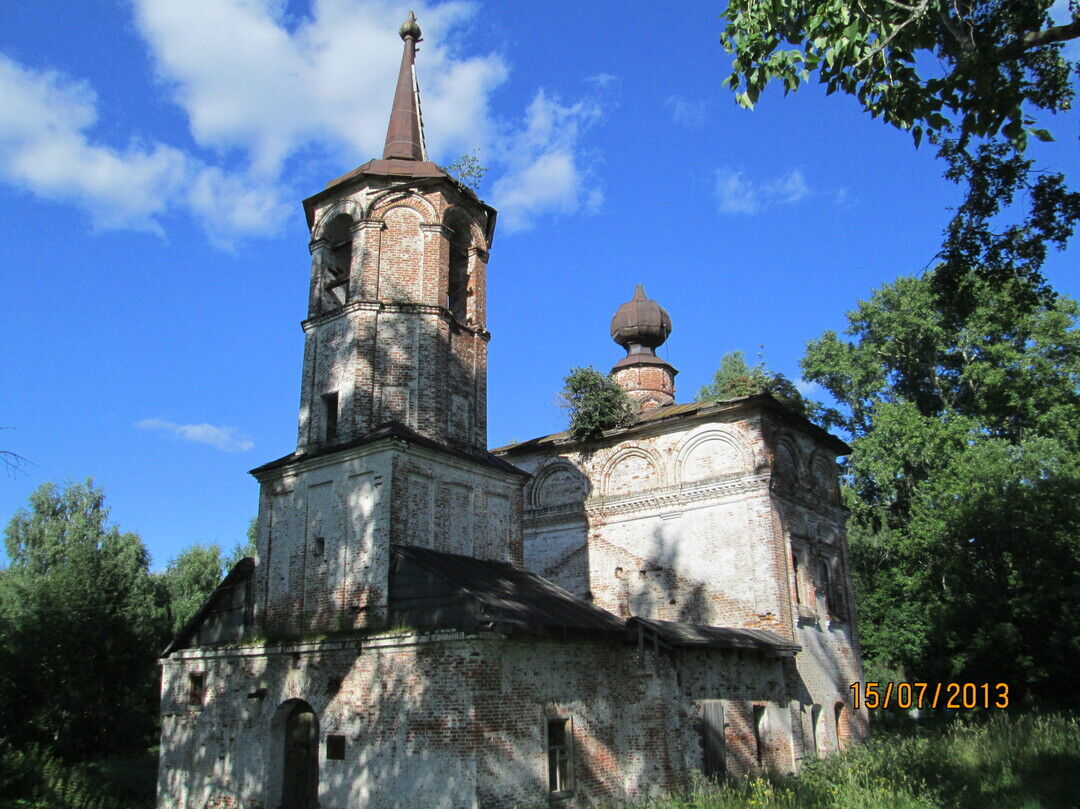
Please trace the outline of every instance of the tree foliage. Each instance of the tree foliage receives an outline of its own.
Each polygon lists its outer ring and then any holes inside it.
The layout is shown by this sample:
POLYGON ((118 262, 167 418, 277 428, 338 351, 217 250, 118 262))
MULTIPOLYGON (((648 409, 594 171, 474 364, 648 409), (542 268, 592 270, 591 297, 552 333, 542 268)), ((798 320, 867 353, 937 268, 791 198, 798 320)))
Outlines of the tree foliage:
POLYGON ((480 182, 487 173, 487 168, 481 164, 477 149, 460 156, 445 167, 445 172, 456 180, 474 191, 478 191, 480 182))
POLYGON ((177 633, 203 605, 230 570, 244 557, 255 556, 257 518, 251 519, 244 543, 238 543, 229 556, 224 554, 220 545, 216 543, 209 545, 193 544, 169 562, 159 579, 168 597, 171 632, 177 633))
POLYGON ((1060 605, 1080 589, 1080 412, 1080 306, 1064 296, 1034 307, 1016 286, 998 287, 976 277, 964 279, 975 294, 963 320, 937 298, 932 271, 922 278, 903 278, 878 290, 849 315, 844 339, 831 331, 809 344, 802 375, 829 389, 841 407, 825 412, 826 421, 852 435, 846 490, 853 567, 865 653, 887 666, 900 666, 913 678, 1009 681, 1018 697, 1076 705, 1080 679, 1068 659, 1080 651, 1080 618, 1060 605))
POLYGON ((971 295, 970 279, 985 279, 1022 286, 1026 306, 1049 302, 1053 293, 1040 271, 1048 245, 1064 246, 1080 217, 1080 194, 1067 190, 1062 174, 1036 170, 1024 155, 1030 133, 1042 141, 1054 140, 1049 130, 1037 127, 1036 115, 1069 109, 1075 93, 1072 73, 1080 67, 1063 58, 1061 42, 1080 36, 1080 2, 1070 0, 1071 23, 1054 26, 1048 12, 1054 0, 810 0, 732 0, 724 14, 728 23, 721 40, 735 56, 727 82, 742 105, 752 108, 763 88, 775 78, 790 92, 815 75, 830 93, 839 90, 857 99, 867 112, 911 133, 917 146, 925 134, 948 165, 944 176, 964 187, 964 198, 947 227, 934 284, 941 301, 954 305, 962 318, 971 295), (998 216, 1012 205, 1023 212, 1010 224, 1001 224, 998 216))
POLYGON ((572 368, 564 382, 564 387, 560 395, 563 405, 569 412, 569 431, 576 440, 586 440, 597 437, 607 430, 626 424, 632 416, 633 410, 631 401, 625 390, 610 377, 590 366, 582 368, 572 368))
POLYGON ((812 407, 797 389, 793 382, 780 372, 770 371, 762 360, 755 366, 748 366, 742 351, 735 351, 724 354, 712 382, 698 390, 697 401, 720 402, 734 398, 770 392, 795 412, 805 416, 809 415, 812 407))
POLYGON ((15 743, 40 743, 69 759, 120 752, 145 746, 154 733, 157 697, 157 657, 164 635, 165 599, 148 571, 149 557, 138 536, 109 524, 102 490, 89 481, 60 489, 45 483, 30 496, 29 508, 18 511, 7 526, 5 537, 10 566, 0 572, 0 673, 0 728, 15 743))
MULTIPOLYGON (((1062 57, 1062 42, 1080 36, 1080 16, 1076 0, 1070 1, 1071 23, 1054 26, 1048 14, 1054 0, 838 0, 732 0, 723 15, 727 23, 721 42, 736 56, 727 82, 743 106, 752 107, 768 82, 779 79, 786 91, 795 90, 814 73, 830 93, 839 90, 857 98, 867 112, 903 129, 910 129, 917 143, 924 133, 958 132, 962 138, 1004 136, 1022 146, 1032 122, 1026 111, 1032 107, 1049 111, 1067 109, 1073 97, 1069 62, 1062 57)), ((1052 137, 1043 129, 1030 130, 1042 140, 1052 137)))

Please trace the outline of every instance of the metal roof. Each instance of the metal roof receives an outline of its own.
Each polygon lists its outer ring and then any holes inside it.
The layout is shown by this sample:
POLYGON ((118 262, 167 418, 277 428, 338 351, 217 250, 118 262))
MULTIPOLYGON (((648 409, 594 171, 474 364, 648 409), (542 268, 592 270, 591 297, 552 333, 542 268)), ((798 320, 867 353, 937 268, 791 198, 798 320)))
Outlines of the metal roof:
POLYGON ((850 454, 851 448, 842 440, 793 411, 768 392, 729 399, 721 402, 695 402, 662 406, 637 414, 627 426, 605 431, 601 439, 595 439, 585 442, 578 442, 566 431, 506 445, 490 450, 495 454, 501 456, 516 454, 563 445, 574 445, 618 437, 646 428, 653 424, 697 415, 706 416, 723 413, 748 405, 762 405, 814 434, 821 440, 827 443, 840 455, 850 454))
POLYGON ((625 636, 625 622, 620 618, 577 597, 526 569, 508 562, 487 560, 404 545, 392 545, 393 558, 390 577, 389 610, 392 620, 398 619, 408 624, 443 625, 518 633, 564 636, 578 634, 625 636))
POLYGON ((801 646, 773 632, 766 630, 724 627, 632 617, 627 622, 627 627, 631 629, 640 626, 655 634, 668 645, 690 647, 696 646, 732 649, 746 649, 759 651, 776 656, 792 656, 801 650, 801 646))

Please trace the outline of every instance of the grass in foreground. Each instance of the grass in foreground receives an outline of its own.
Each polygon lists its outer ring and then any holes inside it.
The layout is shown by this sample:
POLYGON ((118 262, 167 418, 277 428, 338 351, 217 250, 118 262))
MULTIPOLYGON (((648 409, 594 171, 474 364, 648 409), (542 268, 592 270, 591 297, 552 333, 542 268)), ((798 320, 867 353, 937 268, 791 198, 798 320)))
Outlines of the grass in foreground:
POLYGON ((878 732, 867 744, 806 766, 799 777, 773 775, 727 784, 696 783, 687 794, 645 803, 647 809, 1077 809, 1080 805, 1080 718, 1057 715, 996 716, 984 722, 958 721, 950 725, 878 732))

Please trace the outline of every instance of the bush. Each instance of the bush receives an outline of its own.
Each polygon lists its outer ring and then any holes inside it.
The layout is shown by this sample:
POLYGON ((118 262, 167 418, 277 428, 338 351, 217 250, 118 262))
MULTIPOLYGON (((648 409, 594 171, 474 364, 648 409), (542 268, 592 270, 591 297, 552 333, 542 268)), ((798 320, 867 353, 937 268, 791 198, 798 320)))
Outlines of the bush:
POLYGON ((606 430, 625 425, 630 419, 633 413, 632 403, 625 390, 608 376, 589 366, 584 368, 573 368, 564 381, 565 385, 561 393, 562 405, 569 411, 570 419, 569 431, 576 440, 586 440, 598 437, 606 430))

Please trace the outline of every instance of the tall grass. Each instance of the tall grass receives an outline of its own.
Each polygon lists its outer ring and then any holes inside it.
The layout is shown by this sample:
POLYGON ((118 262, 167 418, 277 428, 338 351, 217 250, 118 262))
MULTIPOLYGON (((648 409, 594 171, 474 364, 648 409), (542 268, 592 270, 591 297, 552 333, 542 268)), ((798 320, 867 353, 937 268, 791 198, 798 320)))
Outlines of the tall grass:
POLYGON ((799 777, 770 775, 718 785, 699 780, 684 794, 642 804, 649 809, 1077 809, 1080 805, 1080 718, 1057 715, 996 716, 982 722, 958 721, 949 725, 886 730, 875 734, 870 742, 804 767, 799 777))

